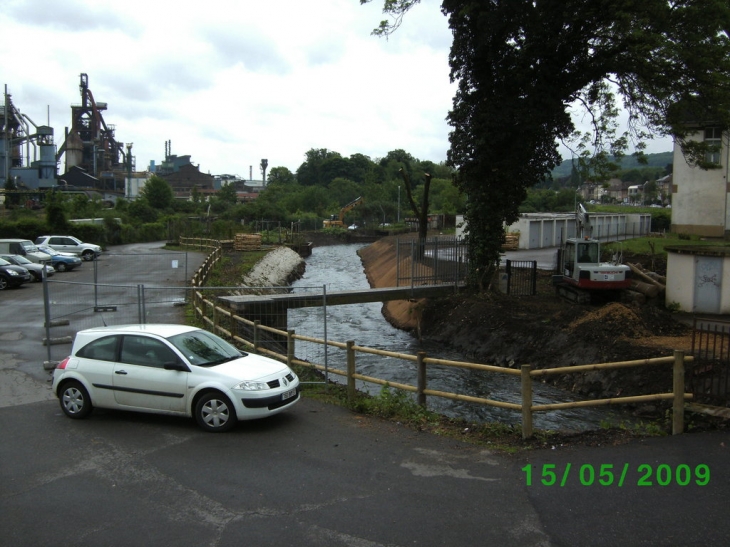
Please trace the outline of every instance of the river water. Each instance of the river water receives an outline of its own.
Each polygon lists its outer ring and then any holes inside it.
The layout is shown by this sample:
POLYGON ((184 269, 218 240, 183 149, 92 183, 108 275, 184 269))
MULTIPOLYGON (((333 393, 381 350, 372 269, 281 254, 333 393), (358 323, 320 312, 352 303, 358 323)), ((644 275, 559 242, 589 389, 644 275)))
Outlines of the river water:
MULTIPOLYGON (((395 328, 386 321, 381 312, 381 302, 326 307, 326 317, 322 308, 305 308, 289 311, 288 326, 299 334, 319 338, 342 342, 354 340, 356 345, 414 355, 420 351, 425 351, 429 357, 461 361, 469 361, 463 355, 441 345, 425 340, 421 342, 406 332, 395 328)), ((312 255, 306 259, 306 270, 304 276, 293 284, 293 291, 320 291, 324 288, 327 292, 370 288, 357 252, 364 244, 348 244, 313 248, 312 255)), ((508 402, 520 403, 520 377, 515 376, 428 365, 428 388, 508 402)), ((581 430, 596 429, 605 421, 617 421, 618 411, 600 408, 542 412, 533 414, 534 427, 542 429, 581 430)), ((464 418, 471 421, 498 422, 517 425, 521 422, 521 413, 517 411, 434 397, 427 397, 429 409, 448 416, 464 418)), ((356 352, 356 369, 358 373, 395 382, 416 385, 417 371, 414 362, 356 352)), ((325 354, 324 346, 297 341, 297 357, 346 371, 345 351, 328 347, 325 354)), ((542 404, 575 400, 571 393, 536 382, 533 386, 533 404, 542 404)), ((358 381, 358 389, 374 394, 380 393, 381 386, 358 381)), ((343 377, 331 374, 330 379, 344 383, 343 377)))

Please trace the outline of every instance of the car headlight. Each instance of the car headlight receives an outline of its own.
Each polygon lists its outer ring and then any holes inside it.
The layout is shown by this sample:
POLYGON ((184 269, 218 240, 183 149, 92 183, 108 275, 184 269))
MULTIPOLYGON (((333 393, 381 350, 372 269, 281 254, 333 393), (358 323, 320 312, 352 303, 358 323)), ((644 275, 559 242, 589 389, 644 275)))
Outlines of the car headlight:
POLYGON ((7 270, 7 273, 12 276, 17 276, 20 274, 16 271, 12 270, 7 270))
POLYGON ((254 391, 265 390, 270 388, 265 382, 249 381, 242 381, 234 386, 233 389, 237 390, 254 391))

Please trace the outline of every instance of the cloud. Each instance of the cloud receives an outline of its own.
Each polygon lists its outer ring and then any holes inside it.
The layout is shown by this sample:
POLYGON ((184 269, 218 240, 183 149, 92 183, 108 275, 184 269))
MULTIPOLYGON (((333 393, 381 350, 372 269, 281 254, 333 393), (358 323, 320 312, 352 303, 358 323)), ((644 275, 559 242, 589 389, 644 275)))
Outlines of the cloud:
POLYGON ((50 28, 56 30, 71 32, 87 32, 91 30, 121 30, 131 35, 137 34, 138 27, 133 23, 133 18, 119 13, 114 9, 112 4, 80 0, 66 0, 55 2, 49 2, 45 0, 7 0, 4 9, 7 16, 24 25, 50 28))

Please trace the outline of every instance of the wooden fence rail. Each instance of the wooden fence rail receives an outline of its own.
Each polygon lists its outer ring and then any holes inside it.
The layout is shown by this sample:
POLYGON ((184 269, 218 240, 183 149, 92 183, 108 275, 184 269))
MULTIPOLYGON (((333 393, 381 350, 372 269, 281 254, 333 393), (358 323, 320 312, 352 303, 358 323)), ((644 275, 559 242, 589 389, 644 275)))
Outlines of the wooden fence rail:
MULTIPOLYGON (((438 397, 518 411, 522 412, 522 434, 524 439, 533 436, 532 418, 535 412, 620 404, 630 404, 650 401, 673 400, 673 415, 672 434, 683 433, 685 400, 692 399, 692 393, 685 393, 685 364, 693 361, 692 356, 687 356, 681 351, 675 351, 673 356, 648 359, 533 370, 531 365, 522 365, 519 370, 484 364, 430 358, 423 352, 413 355, 354 345, 354 341, 341 342, 298 335, 292 330, 281 330, 241 317, 205 298, 202 290, 194 290, 194 311, 211 330, 254 350, 291 365, 293 364, 345 377, 347 382, 348 397, 352 400, 356 394, 355 380, 396 388, 415 393, 419 404, 425 407, 427 396, 438 397), (673 389, 671 393, 663 393, 538 405, 533 405, 532 386, 534 378, 550 375, 583 373, 589 371, 673 364, 673 389), (505 375, 521 376, 521 404, 428 389, 427 365, 455 367, 505 375), (356 353, 364 353, 417 362, 417 385, 403 384, 356 373, 356 353), (325 345, 345 350, 347 370, 340 370, 321 364, 296 359, 296 340, 325 345), (286 353, 279 353, 263 346, 260 342, 261 331, 276 335, 285 340, 286 353), (254 333, 251 339, 244 338, 238 333, 237 324, 245 325, 254 333), (227 329, 220 324, 221 317, 227 318, 231 327, 227 329)), ((213 247, 213 251, 194 278, 194 288, 201 288, 211 269, 220 258, 220 247, 213 247)))

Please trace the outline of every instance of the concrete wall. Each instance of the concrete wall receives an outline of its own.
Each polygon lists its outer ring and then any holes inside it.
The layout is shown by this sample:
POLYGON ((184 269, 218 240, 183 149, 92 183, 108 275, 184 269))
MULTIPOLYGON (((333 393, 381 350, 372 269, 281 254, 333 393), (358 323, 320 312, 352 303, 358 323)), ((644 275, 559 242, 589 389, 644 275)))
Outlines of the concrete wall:
POLYGON ((666 306, 679 306, 679 310, 691 313, 716 314, 730 314, 730 249, 726 248, 702 247, 679 247, 667 249, 668 260, 667 265, 667 281, 665 297, 666 306), (721 266, 719 275, 708 276, 703 270, 702 265, 707 259, 721 261, 721 266), (711 302, 698 297, 698 292, 709 286, 712 288, 714 295, 711 302))
MULTIPOLYGON (((672 232, 699 235, 711 237, 723 237, 730 227, 730 186, 728 186, 728 140, 727 134, 723 140, 723 148, 720 155, 722 167, 719 169, 705 170, 688 165, 677 143, 674 147, 672 203, 672 232)), ((704 140, 704 129, 696 134, 693 140, 704 140)))

